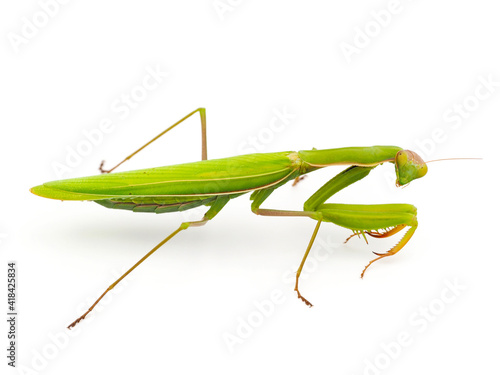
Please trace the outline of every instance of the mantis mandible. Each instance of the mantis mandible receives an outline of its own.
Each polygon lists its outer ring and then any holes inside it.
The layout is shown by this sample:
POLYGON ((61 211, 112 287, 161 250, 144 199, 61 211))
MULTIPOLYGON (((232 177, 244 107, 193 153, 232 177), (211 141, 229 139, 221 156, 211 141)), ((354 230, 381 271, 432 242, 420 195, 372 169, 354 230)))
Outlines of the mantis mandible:
POLYGON ((318 221, 296 274, 295 290, 298 296, 308 307, 313 305, 299 293, 298 285, 301 272, 322 222, 330 222, 355 232, 346 241, 356 235, 384 238, 391 236, 408 227, 402 239, 386 253, 375 253, 376 257, 362 270, 361 277, 372 263, 382 258, 394 255, 401 250, 413 235, 417 227, 416 207, 409 204, 386 204, 364 205, 325 203, 335 193, 367 176, 374 167, 386 162, 395 163, 396 186, 403 186, 427 174, 427 164, 414 152, 393 146, 353 147, 319 150, 293 151, 251 154, 207 161, 206 114, 205 108, 198 108, 171 126, 109 170, 103 170, 104 161, 100 167, 101 175, 48 182, 30 189, 35 195, 60 200, 93 201, 105 207, 140 212, 163 213, 188 210, 202 205, 210 207, 200 220, 183 222, 178 228, 158 244, 110 286, 105 291, 85 313, 67 327, 73 327, 90 313, 100 300, 134 269, 169 240, 183 230, 204 225, 216 216, 231 199, 250 192, 251 209, 256 215, 273 216, 307 217, 318 221), (197 162, 116 173, 109 173, 166 133, 196 113, 200 114, 202 139, 202 160, 197 162), (303 211, 281 210, 260 208, 264 201, 279 187, 292 180, 296 183, 307 173, 332 165, 348 165, 349 167, 324 184, 305 202, 303 211))

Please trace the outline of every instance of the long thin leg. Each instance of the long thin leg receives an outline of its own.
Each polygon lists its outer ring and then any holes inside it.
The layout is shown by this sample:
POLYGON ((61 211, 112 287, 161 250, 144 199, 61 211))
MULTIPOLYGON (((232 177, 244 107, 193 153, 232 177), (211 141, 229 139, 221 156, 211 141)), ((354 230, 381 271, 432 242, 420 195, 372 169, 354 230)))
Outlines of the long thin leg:
POLYGON ((302 300, 307 306, 312 307, 313 305, 304 297, 300 294, 298 287, 299 280, 301 273, 303 267, 311 249, 322 221, 321 217, 315 212, 298 211, 284 210, 264 209, 256 208, 253 212, 258 215, 267 216, 273 216, 306 217, 314 218, 318 220, 318 222, 315 228, 305 253, 300 264, 296 274, 296 278, 295 291, 297 292, 298 298, 302 300))
POLYGON ((296 280, 295 289, 294 289, 297 293, 299 299, 301 299, 304 303, 310 307, 314 306, 306 299, 301 295, 298 288, 299 278, 304 265, 308 255, 313 244, 319 229, 320 225, 322 221, 318 219, 318 222, 314 230, 314 231, 307 248, 296 274, 296 280))
POLYGON ((188 222, 184 222, 173 232, 152 249, 118 279, 108 287, 105 291, 83 315, 77 319, 66 328, 70 329, 73 327, 86 317, 106 294, 110 291, 122 280, 136 268, 145 260, 168 241, 181 231, 193 226, 194 227, 203 226, 217 214, 225 205, 230 199, 226 196, 219 196, 212 205, 202 219, 203 220, 188 222))
POLYGON ((207 148, 206 125, 206 112, 205 108, 199 108, 194 111, 190 113, 174 124, 159 134, 144 145, 135 151, 124 159, 119 163, 112 168, 108 170, 103 169, 104 161, 102 161, 99 170, 103 173, 109 173, 116 169, 119 166, 152 143, 166 133, 174 128, 188 118, 197 112, 199 112, 201 121, 202 151, 202 160, 207 160, 207 148))
POLYGON ((251 198, 253 200, 252 205, 252 210, 255 214, 265 216, 271 216, 308 217, 318 220, 318 221, 305 253, 296 274, 296 278, 295 291, 297 292, 298 298, 302 300, 307 306, 311 307, 312 305, 308 300, 301 295, 298 289, 298 285, 301 272, 311 248, 314 242, 322 220, 318 213, 309 211, 278 210, 274 209, 261 209, 260 206, 274 190, 274 188, 270 188, 255 192, 251 198))
MULTIPOLYGON (((183 228, 183 223, 180 227, 162 241, 157 245, 143 257, 133 266, 105 290, 105 291, 94 303, 82 316, 77 319, 66 328, 70 329, 73 327, 86 317, 94 308, 105 295, 110 291, 122 280, 152 254, 163 245, 178 233, 182 230, 187 228, 183 228)), ((203 224, 207 221, 200 221, 199 223, 203 222, 203 224)))
POLYGON ((267 216, 290 216, 309 217, 314 219, 318 219, 322 218, 316 214, 318 213, 311 211, 280 210, 274 209, 263 209, 259 206, 271 195, 275 188, 268 188, 262 190, 256 191, 253 193, 250 199, 253 200, 251 207, 252 212, 258 215, 267 216))

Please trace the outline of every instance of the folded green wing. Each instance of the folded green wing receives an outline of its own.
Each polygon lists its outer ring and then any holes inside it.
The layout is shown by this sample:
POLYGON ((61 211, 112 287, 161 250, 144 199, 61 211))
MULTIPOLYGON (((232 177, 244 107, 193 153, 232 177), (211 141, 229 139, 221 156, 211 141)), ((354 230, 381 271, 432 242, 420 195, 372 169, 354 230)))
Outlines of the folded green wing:
POLYGON ((198 199, 204 199, 211 196, 242 193, 273 185, 296 177, 300 172, 292 152, 280 152, 278 153, 252 154, 221 159, 207 160, 192 163, 100 175, 47 182, 31 189, 32 193, 43 197, 61 200, 99 200, 115 198, 130 199, 141 197, 161 197, 163 202, 168 203, 169 197, 173 198, 172 202, 179 201, 178 197, 198 199))

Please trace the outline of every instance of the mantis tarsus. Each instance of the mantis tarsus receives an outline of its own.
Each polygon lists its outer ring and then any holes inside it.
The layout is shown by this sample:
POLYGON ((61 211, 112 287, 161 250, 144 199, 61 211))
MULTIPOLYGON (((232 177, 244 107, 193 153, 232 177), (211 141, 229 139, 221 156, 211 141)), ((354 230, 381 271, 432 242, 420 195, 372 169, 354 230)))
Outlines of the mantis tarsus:
POLYGON ((39 196, 60 200, 94 201, 108 208, 131 210, 135 212, 150 212, 161 213, 187 210, 204 204, 208 209, 201 220, 184 222, 172 233, 150 251, 110 286, 85 313, 67 328, 73 327, 86 316, 107 293, 142 262, 178 233, 190 227, 202 226, 215 217, 220 210, 233 198, 251 192, 251 209, 256 215, 273 216, 296 216, 307 217, 318 221, 296 274, 295 290, 299 298, 309 306, 313 305, 299 293, 298 284, 301 272, 322 221, 330 222, 352 230, 357 235, 381 238, 392 236, 405 228, 410 227, 400 241, 386 253, 374 253, 378 256, 364 268, 361 277, 374 261, 398 253, 411 238, 417 227, 416 208, 408 204, 390 204, 362 205, 325 203, 326 200, 342 189, 367 176, 373 168, 385 162, 395 163, 396 186, 403 186, 427 173, 427 165, 416 153, 393 146, 353 147, 321 150, 293 151, 251 154, 207 161, 206 117, 205 108, 199 108, 178 121, 109 170, 104 170, 102 162, 100 169, 103 175, 54 181, 31 188, 31 192, 39 196), (196 113, 200 113, 202 133, 202 160, 197 162, 117 173, 110 173, 117 167, 173 128, 196 113), (303 211, 279 210, 260 207, 275 189, 292 180, 296 182, 305 174, 331 165, 349 165, 349 167, 331 179, 320 188, 305 202, 303 211))

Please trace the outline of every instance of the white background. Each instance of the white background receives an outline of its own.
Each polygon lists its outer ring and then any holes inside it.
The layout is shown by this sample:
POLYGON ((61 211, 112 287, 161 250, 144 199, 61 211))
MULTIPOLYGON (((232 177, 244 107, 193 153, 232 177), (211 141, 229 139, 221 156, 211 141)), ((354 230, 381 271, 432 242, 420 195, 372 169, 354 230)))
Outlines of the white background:
MULTIPOLYGON (((8 259, 18 263, 18 363, 24 374, 150 373, 188 374, 202 372, 250 374, 261 373, 367 374, 478 373, 497 367, 498 343, 498 201, 496 177, 500 90, 499 10, 493 1, 315 1, 198 1, 182 2, 72 1, 65 4, 41 0, 2 4, 0 11, 2 34, 0 67, 2 192, 0 280, 5 280, 8 259), (375 251, 387 251, 398 239, 342 242, 351 232, 325 223, 318 234, 318 243, 302 279, 301 292, 316 305, 311 310, 296 298, 289 280, 300 261, 316 222, 308 219, 259 217, 251 213, 248 195, 233 201, 207 226, 184 231, 138 268, 112 298, 68 337, 66 328, 114 279, 184 221, 200 218, 204 211, 156 215, 110 210, 89 202, 59 202, 30 195, 28 188, 58 178, 53 166, 65 164, 69 151, 86 142, 84 131, 90 132, 108 118, 113 128, 63 175, 68 178, 96 174, 101 159, 112 165, 184 115, 201 106, 207 107, 209 159, 242 153, 374 145, 395 145, 418 151, 425 160, 452 157, 483 157, 482 161, 431 162, 428 175, 404 189, 395 188, 392 164, 377 168, 366 179, 336 195, 332 201, 347 203, 411 203, 418 207, 419 227, 409 244, 397 256, 376 262, 362 280, 358 276, 375 251), (131 93, 146 94, 130 113, 116 112, 117 100, 131 93), (169 74, 148 90, 139 88, 150 69, 169 74), (241 325, 249 320, 255 327, 240 341, 228 346, 227 335, 242 336, 241 325), (275 113, 284 110, 295 118, 271 128, 275 113), (255 303, 267 306, 267 317, 258 311, 255 303), (271 295, 282 296, 269 308, 271 295), (249 145, 256 137, 258 150, 249 145)), ((197 160, 200 154, 199 120, 191 119, 120 170, 158 166, 197 160)), ((263 206, 300 209, 307 197, 341 169, 331 168, 312 174, 293 189, 289 184, 279 189, 263 206)), ((2 311, 6 310, 6 281, 0 282, 2 311)), ((0 339, 3 354, 7 346, 5 324, 0 339)), ((2 354, 2 372, 8 367, 2 354)))

